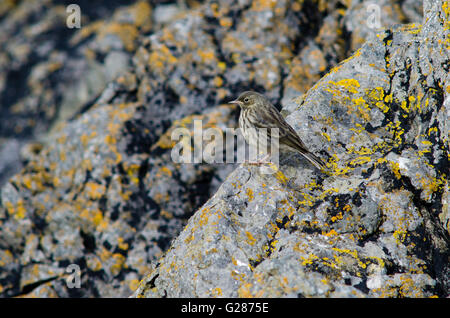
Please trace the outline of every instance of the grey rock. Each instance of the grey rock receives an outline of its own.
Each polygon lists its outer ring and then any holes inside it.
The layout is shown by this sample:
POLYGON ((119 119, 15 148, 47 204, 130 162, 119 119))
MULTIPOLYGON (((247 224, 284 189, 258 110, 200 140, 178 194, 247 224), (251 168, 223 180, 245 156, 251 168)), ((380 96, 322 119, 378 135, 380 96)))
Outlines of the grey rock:
POLYGON ((435 60, 448 63, 449 56, 442 46, 450 31, 442 25, 449 13, 444 12, 443 2, 426 2, 423 27, 400 26, 380 32, 363 45, 355 55, 323 77, 301 100, 297 108, 291 106, 287 119, 312 151, 328 158, 331 175, 323 175, 297 156, 285 158, 276 174, 263 175, 258 168, 242 166, 232 173, 208 202, 194 214, 169 250, 142 282, 134 295, 140 297, 209 297, 213 296, 234 297, 350 296, 365 297, 420 297, 436 295, 447 296, 449 288, 449 234, 437 218, 446 202, 443 195, 446 182, 448 145, 444 145, 447 135, 435 129, 444 98, 447 75, 438 67, 424 69, 420 67, 435 60), (440 90, 431 87, 428 77, 439 83, 440 90))
POLYGON ((4 141, 0 141, 0 185, 4 184, 11 176, 18 172, 22 165, 21 161, 20 152, 21 144, 19 140, 13 139, 8 139, 4 141))
POLYGON ((157 6, 156 6, 153 12, 153 19, 156 24, 166 24, 170 22, 175 19, 175 17, 181 13, 183 13, 182 12, 181 8, 177 5, 173 4, 161 4, 157 6))
MULTIPOLYGON (((178 4, 181 11, 163 23, 152 21, 155 10, 145 0, 123 6, 85 6, 86 19, 81 30, 60 30, 57 17, 65 17, 65 11, 48 0, 44 6, 19 4, 1 19, 0 52, 0 73, 1 104, 0 133, 6 138, 40 139, 20 149, 25 168, 7 181, 0 189, 0 286, 2 296, 79 297, 127 297, 137 289, 136 296, 348 296, 445 296, 448 284, 448 235, 445 231, 447 183, 443 173, 448 152, 445 136, 447 105, 440 107, 444 92, 446 56, 437 53, 446 35, 442 29, 437 7, 425 5, 428 21, 421 26, 399 26, 377 34, 358 25, 362 6, 359 1, 343 11, 341 1, 301 3, 295 1, 257 2, 243 1, 209 1, 194 7, 178 4), (248 88, 266 93, 277 106, 283 105, 286 117, 312 151, 329 161, 333 176, 318 172, 297 154, 282 158, 280 170, 265 176, 258 167, 206 163, 180 164, 173 161, 171 132, 178 128, 193 129, 193 120, 200 118, 207 127, 236 128, 237 109, 222 104, 248 88), (80 265, 82 288, 68 288, 66 266, 80 265), (404 98, 423 95, 420 116, 405 112, 404 98), (26 32, 14 32, 27 16, 30 21, 26 32), (36 19, 47 7, 49 12, 45 19, 36 19), (350 60, 337 64, 362 46, 350 60), (344 26, 354 22, 354 33, 344 26)), ((415 11, 402 16, 402 7, 382 20, 388 23, 411 22, 415 11)))

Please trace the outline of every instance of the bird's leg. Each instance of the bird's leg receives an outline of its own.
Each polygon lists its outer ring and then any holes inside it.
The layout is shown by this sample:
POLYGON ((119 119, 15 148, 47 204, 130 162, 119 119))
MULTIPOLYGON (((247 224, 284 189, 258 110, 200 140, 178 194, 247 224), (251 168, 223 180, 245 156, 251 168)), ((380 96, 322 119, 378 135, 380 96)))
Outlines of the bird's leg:
POLYGON ((270 158, 271 154, 269 153, 267 154, 262 158, 259 160, 258 161, 259 164, 267 164, 272 162, 270 160, 266 160, 270 158))
POLYGON ((249 161, 243 162, 250 165, 255 165, 259 166, 263 164, 269 164, 271 163, 270 159, 269 161, 266 160, 270 158, 271 154, 270 152, 263 157, 262 158, 251 162, 249 161))
POLYGON ((245 165, 259 165, 261 164, 257 161, 250 161, 246 159, 243 163, 245 165))

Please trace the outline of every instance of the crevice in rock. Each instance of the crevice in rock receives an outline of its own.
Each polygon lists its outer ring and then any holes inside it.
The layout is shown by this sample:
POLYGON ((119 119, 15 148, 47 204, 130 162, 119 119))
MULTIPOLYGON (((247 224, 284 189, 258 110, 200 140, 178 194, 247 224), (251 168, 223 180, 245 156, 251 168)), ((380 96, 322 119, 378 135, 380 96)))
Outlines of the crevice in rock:
POLYGON ((59 278, 59 276, 54 276, 52 277, 38 281, 35 282, 30 284, 25 285, 22 289, 17 295, 13 295, 12 297, 17 297, 31 293, 32 291, 40 286, 52 281, 53 281, 59 278))
POLYGON ((279 96, 274 105, 280 112, 283 107, 283 105, 281 105, 281 102, 284 96, 285 84, 285 82, 288 76, 288 74, 284 67, 280 66, 279 69, 280 82, 279 87, 280 85, 279 92, 279 96))
POLYGON ((431 250, 427 256, 431 259, 425 259, 426 263, 431 263, 431 268, 428 268, 430 274, 438 283, 437 289, 443 293, 439 296, 445 297, 448 296, 450 288, 450 238, 448 232, 443 228, 436 211, 442 211, 442 200, 443 190, 435 194, 431 203, 430 203, 420 198, 421 190, 414 187, 409 177, 402 175, 401 180, 402 185, 412 193, 413 195, 412 199, 419 212, 424 219, 425 239, 431 243, 433 249, 431 250))

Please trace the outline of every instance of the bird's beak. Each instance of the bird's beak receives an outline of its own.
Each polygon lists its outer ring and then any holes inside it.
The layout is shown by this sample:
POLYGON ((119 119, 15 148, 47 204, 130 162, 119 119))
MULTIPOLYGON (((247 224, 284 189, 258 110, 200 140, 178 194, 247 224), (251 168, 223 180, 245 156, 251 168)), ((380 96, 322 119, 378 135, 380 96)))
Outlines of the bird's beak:
POLYGON ((234 100, 227 103, 231 104, 235 104, 241 106, 242 104, 242 102, 237 100, 234 100))

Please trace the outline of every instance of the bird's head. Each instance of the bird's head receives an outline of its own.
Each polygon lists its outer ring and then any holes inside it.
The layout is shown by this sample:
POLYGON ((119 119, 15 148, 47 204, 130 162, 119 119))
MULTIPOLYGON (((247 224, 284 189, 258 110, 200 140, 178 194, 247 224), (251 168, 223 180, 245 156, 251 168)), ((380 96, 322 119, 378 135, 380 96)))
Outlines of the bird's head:
POLYGON ((262 105, 266 103, 267 99, 262 95, 256 92, 250 91, 246 91, 239 95, 239 97, 235 100, 228 102, 231 104, 236 104, 240 106, 243 109, 255 107, 258 107, 258 105, 262 105))

